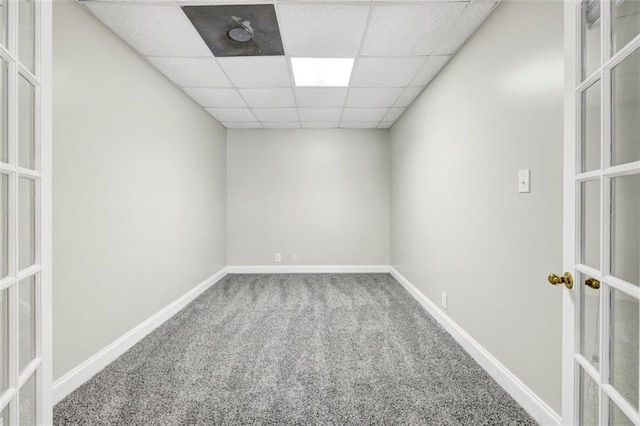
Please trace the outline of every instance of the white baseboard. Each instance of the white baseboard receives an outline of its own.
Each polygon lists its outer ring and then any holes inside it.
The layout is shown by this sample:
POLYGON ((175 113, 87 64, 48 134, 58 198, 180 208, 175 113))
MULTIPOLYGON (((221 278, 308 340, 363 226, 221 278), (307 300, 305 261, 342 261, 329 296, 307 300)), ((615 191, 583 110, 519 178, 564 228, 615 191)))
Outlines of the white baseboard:
POLYGON ((457 324, 394 268, 390 266, 390 273, 442 326, 474 359, 499 384, 541 425, 561 425, 561 417, 543 401, 530 389, 457 324))
POLYGON ((204 292, 223 278, 229 273, 226 267, 219 271, 149 318, 103 349, 53 383, 53 404, 55 405, 95 375, 162 324, 186 306, 204 292))
POLYGON ((264 266, 228 266, 229 274, 255 274, 278 273, 286 274, 287 273, 389 273, 391 268, 387 265, 272 265, 264 266))

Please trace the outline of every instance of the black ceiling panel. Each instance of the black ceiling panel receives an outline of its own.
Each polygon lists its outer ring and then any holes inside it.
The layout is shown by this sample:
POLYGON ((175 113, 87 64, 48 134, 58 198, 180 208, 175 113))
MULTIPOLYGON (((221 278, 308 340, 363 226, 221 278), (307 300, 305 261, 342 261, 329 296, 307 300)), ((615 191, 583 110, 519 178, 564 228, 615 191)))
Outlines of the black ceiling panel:
POLYGON ((284 55, 284 51, 277 19, 273 5, 262 4, 260 5, 230 5, 208 6, 182 6, 183 10, 209 48, 216 57, 250 56, 265 56, 284 55), (234 28, 243 29, 253 35, 249 41, 243 42, 232 40, 227 33, 234 28))

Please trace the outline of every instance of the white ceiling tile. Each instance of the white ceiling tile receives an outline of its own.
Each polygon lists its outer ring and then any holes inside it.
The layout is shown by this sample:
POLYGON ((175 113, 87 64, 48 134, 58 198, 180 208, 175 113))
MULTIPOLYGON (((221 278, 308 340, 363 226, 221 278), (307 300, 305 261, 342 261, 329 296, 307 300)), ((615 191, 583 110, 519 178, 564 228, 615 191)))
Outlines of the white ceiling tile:
POLYGON ((241 108, 247 106, 243 99, 235 89, 222 89, 200 88, 184 88, 184 91, 203 107, 210 107, 219 108, 223 107, 230 108, 241 108))
POLYGON ((267 129, 287 129, 300 128, 301 126, 299 122, 263 122, 263 127, 267 129))
POLYGON ((223 122, 221 123, 225 128, 230 129, 254 129, 261 128, 263 127, 261 123, 256 121, 251 121, 247 122, 223 122))
POLYGON ((469 5, 460 18, 456 22, 451 29, 445 36, 444 40, 436 47, 435 54, 441 54, 446 55, 453 54, 477 29, 491 13, 496 3, 492 2, 474 2, 469 5))
POLYGON ((378 5, 374 7, 363 47, 362 54, 368 56, 396 56, 429 55, 439 43, 443 36, 463 10, 467 4, 462 2, 429 2, 417 4, 389 5, 378 5))
POLYGON ((296 88, 295 90, 298 106, 303 107, 342 107, 344 104, 347 96, 348 90, 347 88, 296 88))
POLYGON ((346 104, 347 107, 391 107, 403 91, 403 88, 351 88, 346 104))
POLYGON ((230 57, 218 58, 218 62, 226 72, 236 87, 244 88, 290 87, 292 83, 286 58, 281 56, 275 57, 271 56, 255 57, 244 56, 246 57, 230 57))
POLYGON ((254 108, 253 111, 256 116, 260 121, 265 122, 291 122, 298 121, 298 116, 296 108, 254 108))
POLYGON ((405 107, 410 106, 417 97, 424 89, 424 87, 407 87, 397 100, 394 106, 399 107, 405 107))
POLYGON ((370 6, 366 5, 338 5, 324 4, 320 5, 302 4, 287 4, 279 5, 279 19, 282 30, 283 39, 288 55, 304 57, 354 57, 358 54, 366 26, 370 6))
POLYGON ((452 56, 430 56, 427 60, 421 69, 414 78, 411 83, 412 86, 426 86, 446 64, 452 56))
POLYGON ((304 122, 304 120, 301 124, 302 128, 322 129, 331 128, 338 128, 339 126, 339 121, 321 122, 304 122))
POLYGON ((345 108, 342 117, 342 122, 379 122, 383 118, 386 113, 388 109, 386 108, 345 108))
POLYGON ((406 108, 390 108, 386 115, 384 116, 382 120, 385 121, 395 122, 404 112, 406 108))
POLYGON ((378 126, 379 129, 388 129, 392 127, 394 123, 395 122, 389 121, 382 121, 378 126))
POLYGON ((220 122, 249 122, 256 121, 256 118, 253 113, 249 109, 243 108, 207 108, 206 110, 212 115, 220 122))
POLYGON ((83 4, 100 20, 134 48, 142 54, 148 56, 209 57, 213 56, 188 19, 177 5, 160 5, 136 4, 113 2, 84 2, 83 4))
POLYGON ((296 105, 292 88, 267 88, 265 89, 241 89, 239 90, 242 96, 251 108, 274 107, 295 107, 296 105))
POLYGON ((344 121, 340 123, 340 127, 342 128, 369 129, 375 129, 377 128, 379 123, 378 121, 370 122, 346 122, 344 121))
POLYGON ((424 63, 426 59, 425 57, 408 57, 406 58, 360 58, 357 62, 353 77, 351 83, 352 87, 406 87, 417 72, 424 63))
POLYGON ((219 87, 231 87, 231 84, 214 58, 177 58, 149 57, 148 60, 170 79, 179 86, 186 87, 212 88, 219 87))
POLYGON ((342 113, 342 108, 300 108, 299 110, 300 120, 310 122, 336 122, 340 120, 342 113))

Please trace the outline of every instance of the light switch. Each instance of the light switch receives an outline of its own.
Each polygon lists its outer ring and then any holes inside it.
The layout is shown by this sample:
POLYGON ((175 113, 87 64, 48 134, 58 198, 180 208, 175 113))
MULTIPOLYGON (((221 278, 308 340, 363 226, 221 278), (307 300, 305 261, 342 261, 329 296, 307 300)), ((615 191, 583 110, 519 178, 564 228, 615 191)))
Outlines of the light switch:
POLYGON ((520 170, 518 173, 518 192, 521 193, 529 193, 530 191, 530 170, 520 170))

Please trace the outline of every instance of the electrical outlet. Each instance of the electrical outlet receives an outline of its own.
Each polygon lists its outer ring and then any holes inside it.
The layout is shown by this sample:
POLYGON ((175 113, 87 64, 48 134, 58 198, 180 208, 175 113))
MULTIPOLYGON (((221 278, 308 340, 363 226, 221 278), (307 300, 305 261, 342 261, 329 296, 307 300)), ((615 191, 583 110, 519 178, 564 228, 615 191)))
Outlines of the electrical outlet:
POLYGON ((442 292, 442 300, 441 302, 442 306, 446 311, 447 307, 448 297, 446 293, 444 292, 442 292))
POLYGON ((281 262, 282 258, 281 257, 281 253, 276 253, 275 256, 275 261, 277 262, 281 262))
POLYGON ((297 260, 297 254, 292 254, 292 261, 296 262, 297 260))

